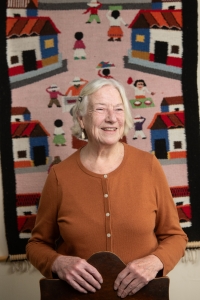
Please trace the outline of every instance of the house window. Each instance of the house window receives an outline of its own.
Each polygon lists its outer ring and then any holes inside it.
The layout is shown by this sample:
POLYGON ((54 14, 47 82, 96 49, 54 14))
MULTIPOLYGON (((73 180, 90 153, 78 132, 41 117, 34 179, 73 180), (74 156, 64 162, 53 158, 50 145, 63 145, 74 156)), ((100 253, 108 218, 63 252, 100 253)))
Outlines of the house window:
POLYGON ((24 151, 19 151, 17 152, 18 156, 18 158, 26 158, 27 157, 27 153, 24 149, 24 151))
POLYGON ((182 142, 180 141, 175 141, 174 144, 174 149, 182 149, 182 142))
POLYGON ((174 10, 175 8, 175 6, 169 6, 168 9, 174 10))
POLYGON ((21 17, 21 15, 17 13, 14 13, 14 17, 21 17))
POLYGON ((179 52, 179 46, 173 45, 171 48, 171 53, 178 54, 179 52))
POLYGON ((52 48, 54 47, 54 39, 47 39, 49 40, 45 40, 44 43, 45 49, 52 48))
POLYGON ((136 42, 139 42, 144 43, 145 39, 145 37, 146 36, 142 35, 137 34, 136 37, 136 42))
POLYGON ((14 64, 15 64, 19 63, 19 59, 18 56, 13 56, 10 58, 12 66, 14 64))

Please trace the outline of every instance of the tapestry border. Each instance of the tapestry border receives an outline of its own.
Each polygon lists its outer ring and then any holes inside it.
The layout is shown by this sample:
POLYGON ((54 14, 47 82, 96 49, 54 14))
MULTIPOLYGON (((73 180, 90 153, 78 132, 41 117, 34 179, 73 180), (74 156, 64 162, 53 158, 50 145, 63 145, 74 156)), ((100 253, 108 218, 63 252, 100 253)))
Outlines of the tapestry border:
MULTIPOLYGON (((196 201, 199 197, 200 153, 199 109, 198 103, 197 80, 197 59, 198 55, 197 38, 197 0, 192 1, 192 5, 187 0, 183 0, 183 45, 184 51, 183 58, 182 85, 185 110, 187 149, 188 179, 190 190, 190 195, 192 210, 192 228, 186 228, 184 229, 190 238, 187 249, 200 247, 200 201, 196 201)), ((6 40, 5 36, 6 28, 6 1, 2 2, 0 35, 2 42, 0 45, 1 62, 0 73, 1 82, 0 89, 0 142, 1 162, 2 174, 3 196, 5 215, 6 236, 7 240, 9 254, 24 254, 27 239, 20 239, 17 227, 17 219, 15 206, 16 200, 16 186, 14 168, 13 162, 12 143, 10 127, 10 116, 12 100, 11 97, 11 89, 8 74, 8 68, 6 58, 6 40)))

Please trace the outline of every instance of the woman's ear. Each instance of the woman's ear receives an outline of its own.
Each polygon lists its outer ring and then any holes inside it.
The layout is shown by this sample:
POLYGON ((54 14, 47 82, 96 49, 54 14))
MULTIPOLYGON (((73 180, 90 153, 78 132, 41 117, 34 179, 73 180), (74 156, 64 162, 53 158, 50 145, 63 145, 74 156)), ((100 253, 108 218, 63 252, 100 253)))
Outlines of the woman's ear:
POLYGON ((84 129, 83 117, 82 116, 78 116, 78 121, 81 128, 84 129))

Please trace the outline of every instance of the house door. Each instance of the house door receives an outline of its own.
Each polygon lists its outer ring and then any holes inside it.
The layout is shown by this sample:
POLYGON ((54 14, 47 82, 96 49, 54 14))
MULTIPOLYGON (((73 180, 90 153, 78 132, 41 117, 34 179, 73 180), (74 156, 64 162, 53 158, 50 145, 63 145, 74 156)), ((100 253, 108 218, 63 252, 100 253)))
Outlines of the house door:
POLYGON ((27 51, 23 51, 22 54, 23 61, 24 71, 27 72, 34 70, 37 70, 37 64, 36 59, 35 50, 25 50, 27 51))
POLYGON ((34 159, 33 157, 34 162, 34 166, 45 165, 46 165, 46 161, 45 146, 36 146, 34 147, 33 148, 33 153, 34 159))
POLYGON ((155 156, 159 159, 167 159, 167 152, 166 143, 165 139, 159 139, 155 140, 155 156))
POLYGON ((156 41, 155 44, 155 56, 154 61, 160 63, 165 64, 167 63, 168 47, 168 43, 166 42, 162 42, 156 41))

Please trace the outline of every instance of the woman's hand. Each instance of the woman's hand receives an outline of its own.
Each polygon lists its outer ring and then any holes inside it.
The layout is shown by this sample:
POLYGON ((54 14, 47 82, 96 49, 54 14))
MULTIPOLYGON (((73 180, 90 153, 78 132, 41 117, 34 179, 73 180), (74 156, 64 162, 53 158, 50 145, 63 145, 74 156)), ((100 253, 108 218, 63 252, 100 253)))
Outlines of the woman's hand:
POLYGON ((75 289, 82 293, 93 292, 101 288, 101 284, 103 281, 102 277, 95 267, 91 265, 85 260, 78 257, 59 255, 61 256, 57 257, 52 266, 52 272, 57 273, 57 274, 60 279, 64 280, 69 284, 75 289))
POLYGON ((122 298, 124 298, 128 295, 132 295, 139 291, 141 288, 148 284, 148 282, 155 278, 159 270, 163 269, 163 265, 159 258, 154 255, 150 255, 143 258, 135 260, 127 264, 127 265, 123 271, 118 274, 118 276, 115 281, 114 285, 114 289, 117 290, 117 295, 122 298))

